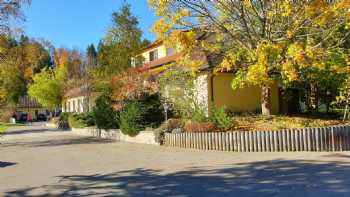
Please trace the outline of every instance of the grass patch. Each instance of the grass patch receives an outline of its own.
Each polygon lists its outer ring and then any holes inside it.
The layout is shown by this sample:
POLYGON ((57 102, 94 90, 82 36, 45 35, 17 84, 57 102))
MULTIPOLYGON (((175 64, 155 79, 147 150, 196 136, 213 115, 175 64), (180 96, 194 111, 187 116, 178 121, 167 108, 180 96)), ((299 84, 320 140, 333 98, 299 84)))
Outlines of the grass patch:
POLYGON ((271 117, 262 116, 256 115, 258 116, 235 116, 233 119, 235 127, 234 130, 254 131, 263 130, 270 130, 291 129, 295 128, 318 127, 325 127, 337 125, 348 124, 350 123, 349 121, 345 122, 335 118, 334 119, 325 117, 313 116, 315 117, 303 115, 299 116, 269 116, 271 117))
POLYGON ((16 123, 18 124, 3 123, 0 122, 0 136, 3 135, 8 128, 16 126, 24 126, 24 124, 20 124, 16 123))

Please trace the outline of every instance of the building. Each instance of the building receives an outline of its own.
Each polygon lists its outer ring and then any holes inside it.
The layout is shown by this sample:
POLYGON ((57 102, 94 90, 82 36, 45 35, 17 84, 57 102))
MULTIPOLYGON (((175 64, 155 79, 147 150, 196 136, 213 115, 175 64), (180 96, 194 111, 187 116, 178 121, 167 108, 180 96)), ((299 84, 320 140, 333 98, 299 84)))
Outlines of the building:
POLYGON ((16 107, 16 119, 19 120, 24 121, 28 120, 28 117, 29 115, 32 120, 38 120, 40 115, 42 120, 44 120, 51 116, 51 112, 50 110, 43 107, 42 106, 35 98, 28 96, 22 96, 21 98, 20 96, 18 103, 16 107))
POLYGON ((81 87, 74 88, 66 92, 63 98, 62 108, 62 112, 80 113, 89 112, 92 108, 94 106, 94 102, 98 94, 90 91, 90 89, 86 86, 79 86, 81 87))
MULTIPOLYGON (((213 69, 215 65, 210 65, 209 57, 205 57, 201 55, 197 55, 194 57, 204 59, 207 63, 207 65, 203 66, 199 69, 199 73, 195 82, 198 103, 199 102, 209 113, 210 107, 214 105, 218 107, 224 106, 229 110, 233 112, 261 112, 261 87, 255 86, 246 87, 241 89, 233 90, 231 86, 231 83, 235 75, 233 72, 222 72, 213 74, 213 69)), ((133 66, 135 67, 139 66, 151 71, 168 64, 175 62, 181 55, 174 50, 166 47, 162 41, 156 41, 141 51, 140 55, 145 60, 143 64, 139 65, 134 62, 133 66)), ((282 101, 279 88, 277 84, 274 84, 271 88, 271 102, 272 114, 277 114, 282 112, 282 101)))

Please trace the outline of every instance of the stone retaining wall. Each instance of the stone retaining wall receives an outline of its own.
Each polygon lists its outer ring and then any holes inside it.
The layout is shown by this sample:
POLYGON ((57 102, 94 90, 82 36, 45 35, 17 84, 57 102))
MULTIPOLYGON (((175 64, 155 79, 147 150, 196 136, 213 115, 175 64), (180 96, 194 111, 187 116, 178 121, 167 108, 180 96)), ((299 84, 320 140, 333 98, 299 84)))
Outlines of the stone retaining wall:
POLYGON ((76 128, 72 128, 72 132, 79 135, 87 136, 100 137, 106 139, 114 139, 118 141, 128 142, 133 143, 137 143, 154 145, 158 145, 160 144, 155 141, 155 137, 153 131, 141 131, 138 135, 133 137, 123 134, 120 129, 116 130, 108 130, 110 131, 95 129, 97 128, 81 128, 83 129, 76 128))

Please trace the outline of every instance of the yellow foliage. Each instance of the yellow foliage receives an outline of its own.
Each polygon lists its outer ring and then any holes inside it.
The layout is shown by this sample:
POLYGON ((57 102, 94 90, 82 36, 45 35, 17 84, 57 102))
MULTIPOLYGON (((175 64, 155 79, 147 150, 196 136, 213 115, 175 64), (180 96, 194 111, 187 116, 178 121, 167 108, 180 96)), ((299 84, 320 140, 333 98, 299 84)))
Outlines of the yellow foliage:
POLYGON ((299 80, 299 77, 295 68, 294 67, 292 62, 290 61, 286 61, 282 66, 282 74, 283 78, 289 82, 291 81, 295 81, 299 80))

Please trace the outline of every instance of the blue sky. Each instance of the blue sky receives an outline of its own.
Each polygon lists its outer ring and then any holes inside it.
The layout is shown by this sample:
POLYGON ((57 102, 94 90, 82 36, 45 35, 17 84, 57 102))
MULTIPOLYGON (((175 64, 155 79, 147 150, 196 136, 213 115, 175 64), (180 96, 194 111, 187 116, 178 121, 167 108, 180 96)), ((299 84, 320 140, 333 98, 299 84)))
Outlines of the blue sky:
MULTIPOLYGON (((118 10, 124 1, 125 0, 33 0, 31 6, 25 9, 26 21, 23 25, 24 30, 28 36, 36 38, 43 38, 51 42, 56 47, 62 47, 75 48, 85 50, 88 44, 92 43, 97 44, 104 36, 108 27, 111 23, 111 15, 114 10, 118 10)), ((144 33, 144 37, 152 41, 156 38, 149 30, 156 18, 152 10, 149 9, 147 5, 147 0, 126 0, 130 5, 131 3, 132 13, 139 18, 139 25, 144 33)))

